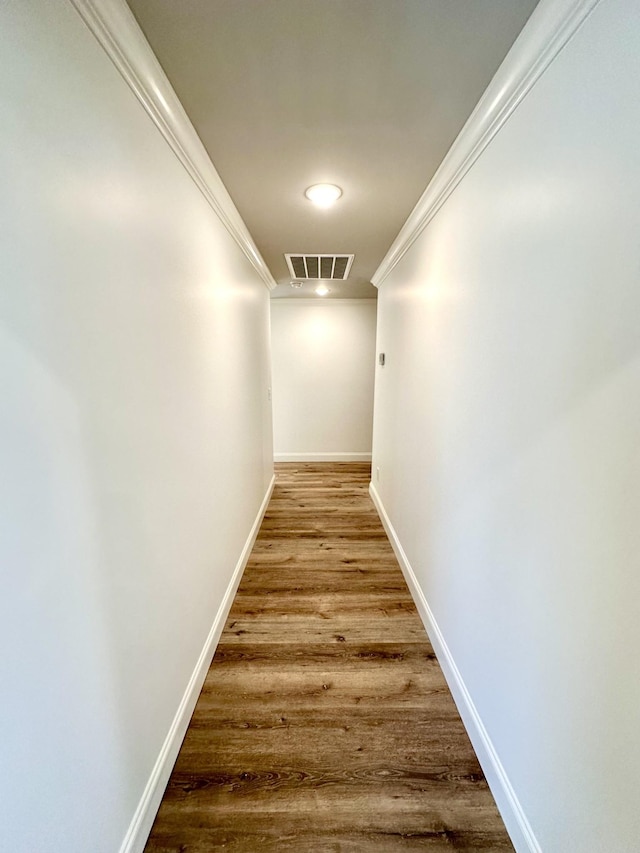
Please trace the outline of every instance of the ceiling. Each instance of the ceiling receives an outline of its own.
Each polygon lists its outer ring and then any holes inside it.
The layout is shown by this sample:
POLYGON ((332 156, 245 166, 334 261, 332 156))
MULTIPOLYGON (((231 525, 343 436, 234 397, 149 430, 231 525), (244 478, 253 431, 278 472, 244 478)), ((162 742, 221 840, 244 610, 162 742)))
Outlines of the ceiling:
POLYGON ((130 6, 165 71, 278 284, 271 296, 311 297, 315 282, 293 290, 283 253, 356 253, 348 281, 330 283, 330 297, 376 297, 371 277, 536 4, 536 0, 129 0, 130 6), (316 208, 304 197, 304 189, 317 182, 337 183, 344 195, 329 211, 316 208))

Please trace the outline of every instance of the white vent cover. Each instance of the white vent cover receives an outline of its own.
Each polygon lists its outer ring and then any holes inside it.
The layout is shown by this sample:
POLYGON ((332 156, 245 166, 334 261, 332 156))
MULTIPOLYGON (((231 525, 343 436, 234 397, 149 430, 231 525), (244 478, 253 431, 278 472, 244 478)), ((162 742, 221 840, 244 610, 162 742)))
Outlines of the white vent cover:
POLYGON ((292 277, 299 280, 318 279, 346 280, 354 259, 354 255, 315 254, 311 255, 307 254, 287 253, 285 258, 292 277))

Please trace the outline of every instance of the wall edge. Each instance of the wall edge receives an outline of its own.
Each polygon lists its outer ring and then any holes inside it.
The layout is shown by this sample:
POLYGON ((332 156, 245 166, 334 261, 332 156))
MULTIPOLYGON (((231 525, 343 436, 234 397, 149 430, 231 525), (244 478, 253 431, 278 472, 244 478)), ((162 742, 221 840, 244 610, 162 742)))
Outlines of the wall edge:
POLYGON ((541 848, 470 694, 439 626, 423 592, 382 501, 373 483, 369 483, 369 492, 395 554, 456 704, 510 837, 518 853, 543 853, 541 848))
POLYGON ((403 226, 371 279, 372 283, 379 288, 425 228, 492 140, 553 61, 570 41, 601 0, 541 0, 502 63, 403 226))
POLYGON ((274 290, 276 283, 181 103, 131 11, 123 0, 69 0, 144 108, 225 228, 250 262, 269 290, 274 290))
POLYGON ((243 548, 208 635, 169 730, 143 792, 120 849, 119 853, 142 853, 152 827, 168 781, 179 752, 204 681, 224 627, 232 603, 255 541, 275 485, 275 475, 273 475, 261 505, 243 548))

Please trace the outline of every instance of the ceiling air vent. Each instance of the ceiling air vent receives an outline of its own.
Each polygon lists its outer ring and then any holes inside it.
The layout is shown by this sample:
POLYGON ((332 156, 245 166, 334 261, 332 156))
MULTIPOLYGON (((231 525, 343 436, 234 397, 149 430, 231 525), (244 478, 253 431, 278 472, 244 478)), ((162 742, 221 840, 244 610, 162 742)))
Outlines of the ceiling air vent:
POLYGON ((312 279, 320 279, 343 280, 347 279, 354 258, 354 254, 348 255, 318 254, 309 255, 289 253, 284 255, 292 278, 303 280, 312 279))

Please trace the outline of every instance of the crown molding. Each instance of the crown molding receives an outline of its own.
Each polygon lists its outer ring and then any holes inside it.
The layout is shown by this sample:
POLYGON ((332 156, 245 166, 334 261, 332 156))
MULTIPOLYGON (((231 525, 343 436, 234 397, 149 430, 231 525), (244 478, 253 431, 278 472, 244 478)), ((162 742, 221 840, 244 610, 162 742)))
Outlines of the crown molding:
POLYGON ((376 287, 380 286, 437 213, 458 184, 553 61, 568 43, 601 0, 541 0, 534 11, 442 162, 434 176, 400 231, 371 280, 376 287))
POLYGON ((276 284, 191 122, 127 4, 122 0, 69 0, 101 45, 125 81, 136 96, 221 222, 251 263, 269 290, 274 290, 276 284))
POLYGON ((346 298, 338 297, 329 298, 316 296, 302 297, 272 297, 270 301, 272 306, 281 304, 288 305, 303 305, 307 307, 312 307, 320 305, 342 306, 347 305, 377 305, 377 298, 373 297, 366 297, 360 298, 350 297, 346 298))

